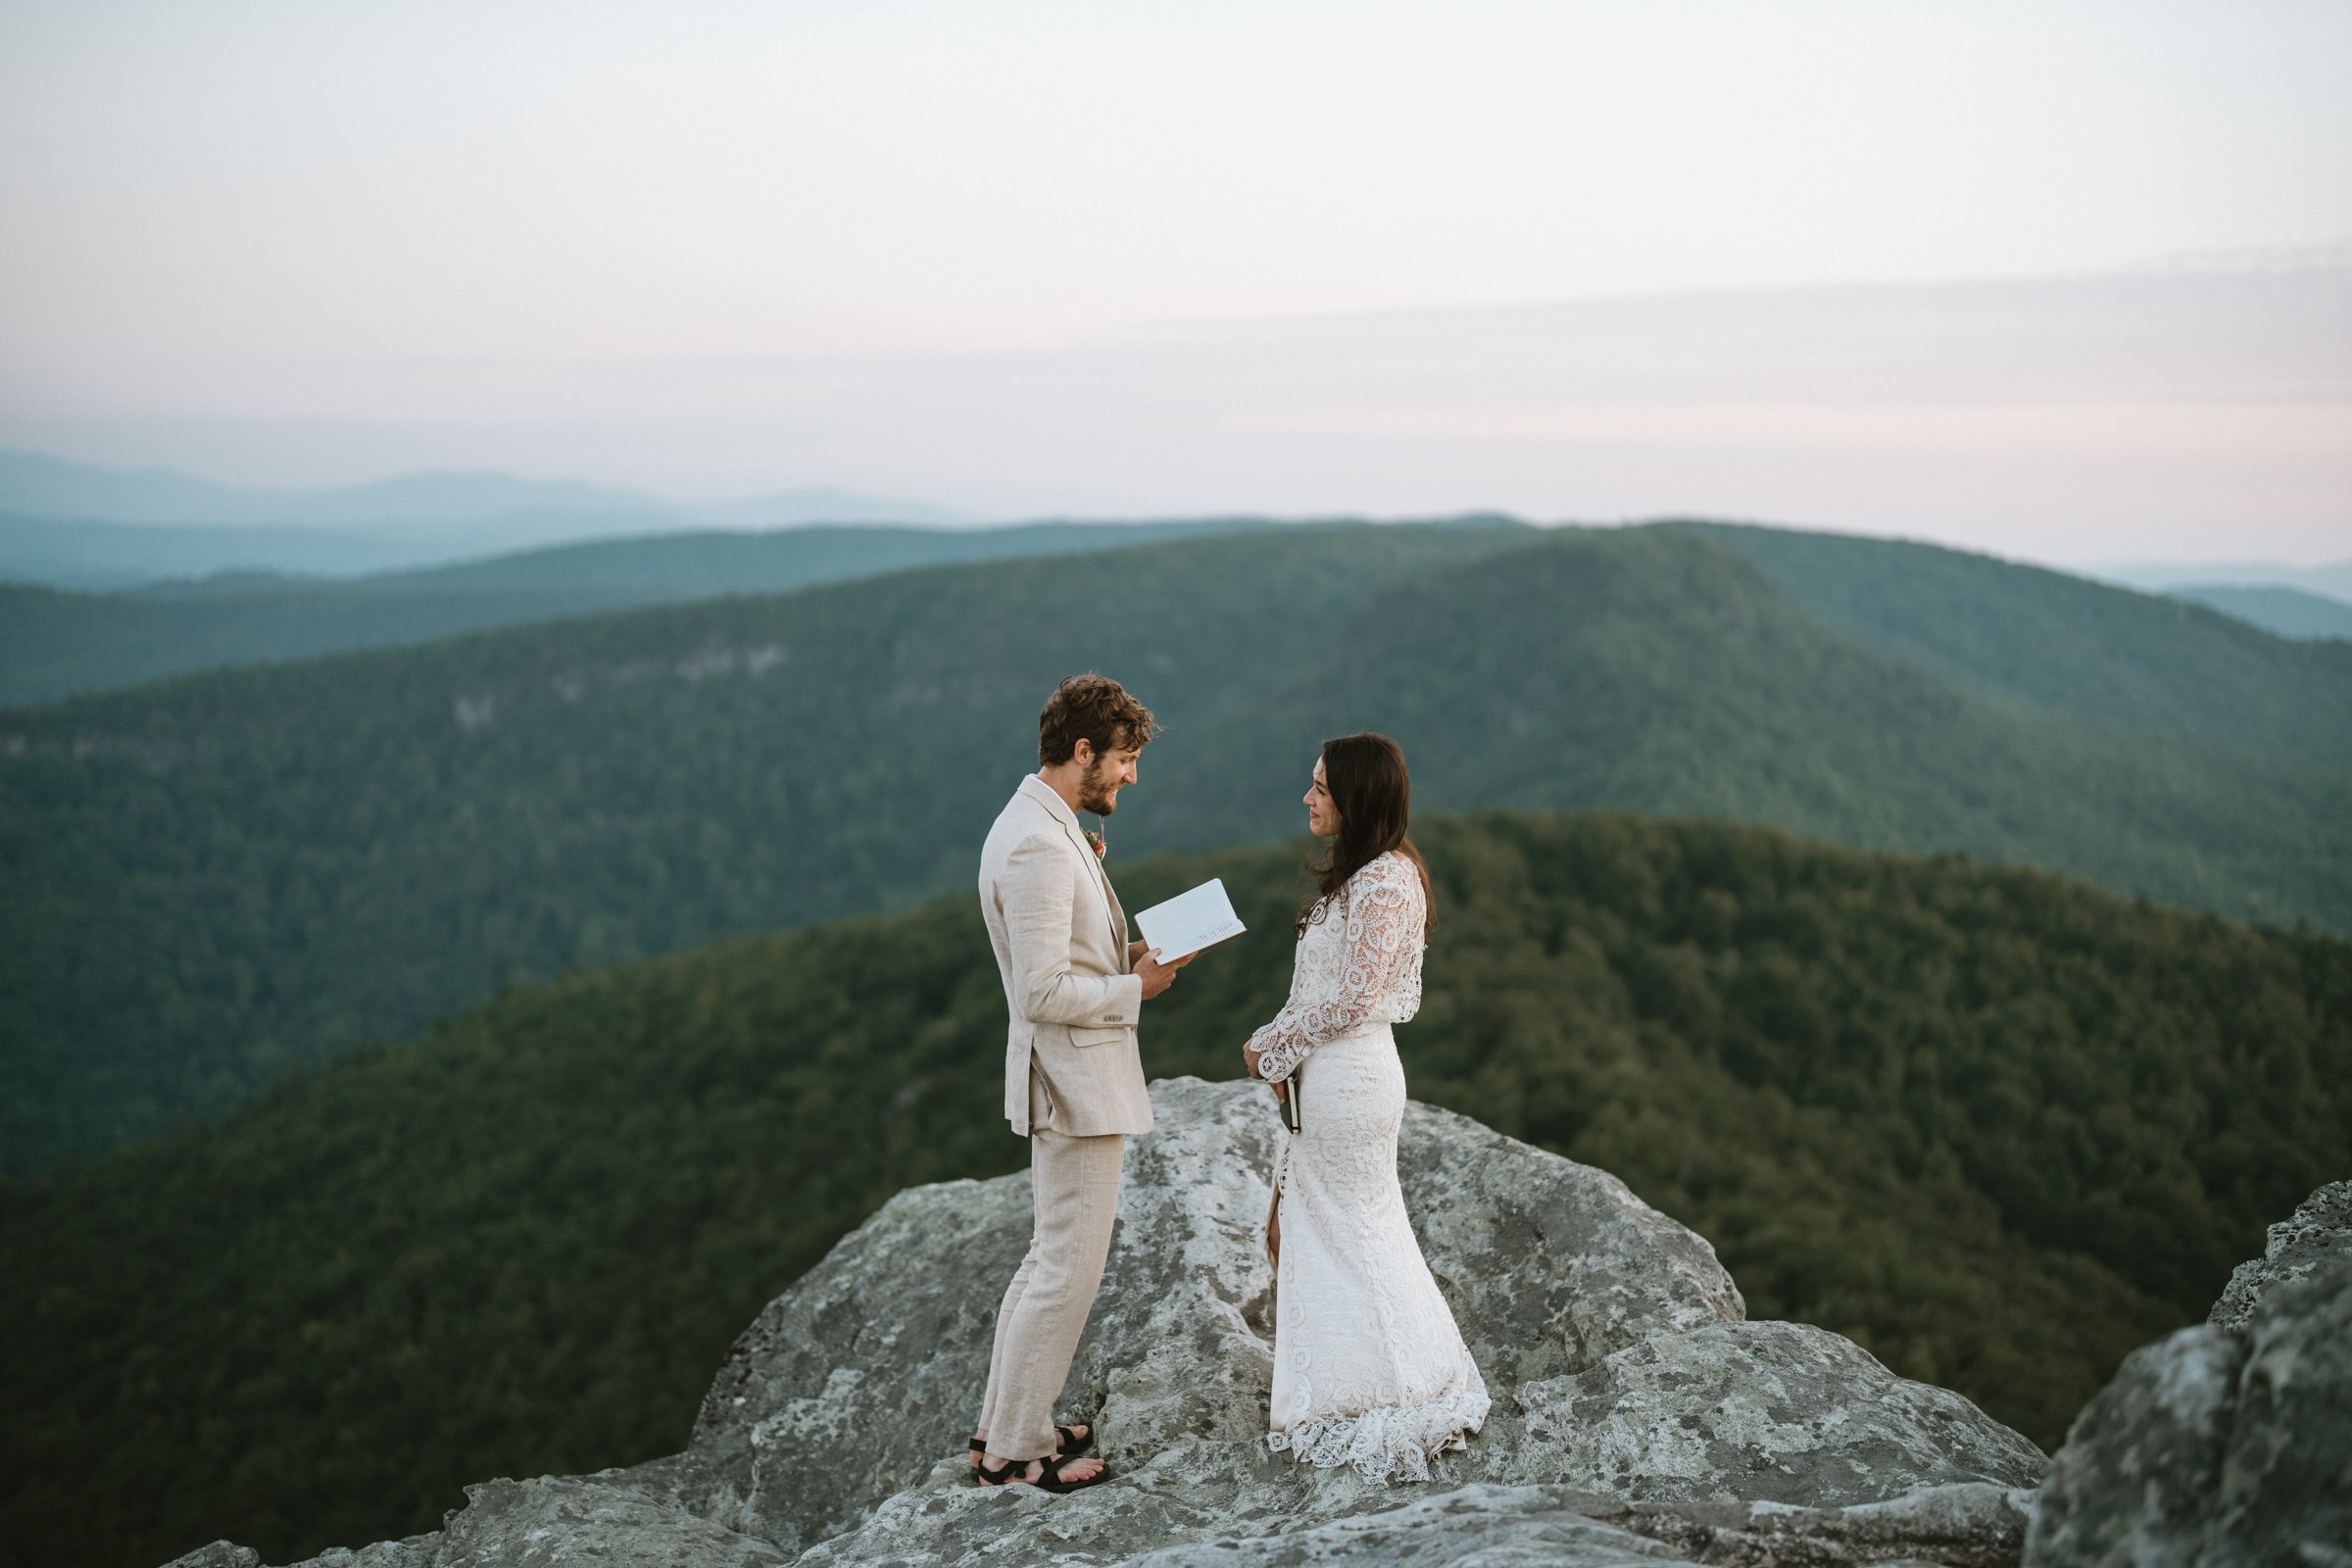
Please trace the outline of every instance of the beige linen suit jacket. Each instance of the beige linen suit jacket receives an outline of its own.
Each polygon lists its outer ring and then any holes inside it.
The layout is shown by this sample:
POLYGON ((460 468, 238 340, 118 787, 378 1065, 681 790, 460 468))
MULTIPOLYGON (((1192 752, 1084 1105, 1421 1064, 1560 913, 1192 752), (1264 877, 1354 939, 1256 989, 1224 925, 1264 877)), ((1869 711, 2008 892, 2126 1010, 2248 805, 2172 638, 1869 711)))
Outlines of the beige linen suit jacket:
POLYGON ((1072 809, 1041 777, 1026 776, 986 836, 978 881, 981 903, 1008 1004, 1004 1111, 1014 1132, 1026 1136, 1039 1126, 1073 1136, 1148 1133, 1153 1122, 1137 1042, 1143 981, 1128 970, 1126 917, 1072 809))

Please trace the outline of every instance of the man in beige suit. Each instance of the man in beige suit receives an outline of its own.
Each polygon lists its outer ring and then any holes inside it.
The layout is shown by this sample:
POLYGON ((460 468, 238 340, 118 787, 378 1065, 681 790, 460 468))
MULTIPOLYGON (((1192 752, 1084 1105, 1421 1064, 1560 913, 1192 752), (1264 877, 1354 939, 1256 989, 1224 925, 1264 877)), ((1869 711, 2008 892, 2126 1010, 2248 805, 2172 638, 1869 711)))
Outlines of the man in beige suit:
POLYGON ((1076 812, 1113 813, 1119 789, 1135 783, 1138 756, 1156 729, 1150 712, 1115 681, 1092 674, 1065 679, 1040 714, 1040 771, 1024 779, 992 827, 983 849, 978 892, 1009 1007, 1004 1110, 1013 1131, 1030 1137, 1035 1220, 1032 1245, 1003 1298, 972 1463, 983 1485, 1024 1483, 1058 1492, 1099 1482, 1108 1475, 1100 1459, 1076 1457, 1096 1437, 1088 1427, 1056 1427, 1053 1415, 1108 1256, 1126 1136, 1150 1131, 1152 1120, 1136 1034, 1143 1002, 1163 993, 1188 958, 1166 966, 1127 938, 1127 920, 1076 812))

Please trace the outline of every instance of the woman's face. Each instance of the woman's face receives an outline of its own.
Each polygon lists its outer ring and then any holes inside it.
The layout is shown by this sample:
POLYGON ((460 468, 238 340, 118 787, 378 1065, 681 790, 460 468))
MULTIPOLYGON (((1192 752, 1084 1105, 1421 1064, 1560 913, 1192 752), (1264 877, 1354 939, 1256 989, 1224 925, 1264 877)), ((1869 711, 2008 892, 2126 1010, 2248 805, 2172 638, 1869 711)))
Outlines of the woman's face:
POLYGON ((1308 825, 1310 833, 1319 837, 1336 837, 1340 827, 1340 817, 1328 789, 1323 761, 1319 757, 1314 766, 1311 785, 1302 800, 1308 810, 1308 825))

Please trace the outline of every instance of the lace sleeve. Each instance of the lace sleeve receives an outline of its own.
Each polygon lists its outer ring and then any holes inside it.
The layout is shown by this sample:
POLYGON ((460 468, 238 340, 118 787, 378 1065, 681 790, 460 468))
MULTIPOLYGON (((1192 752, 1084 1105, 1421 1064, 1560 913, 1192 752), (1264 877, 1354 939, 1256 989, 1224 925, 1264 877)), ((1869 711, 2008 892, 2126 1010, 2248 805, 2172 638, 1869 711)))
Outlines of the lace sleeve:
POLYGON ((1417 869, 1397 857, 1376 860, 1352 877, 1347 890, 1348 923, 1345 960, 1336 986, 1329 994, 1297 998, 1250 1037, 1250 1048, 1259 1053, 1258 1075, 1268 1082, 1285 1080, 1316 1046, 1365 1022, 1386 994, 1405 978, 1420 948, 1423 928, 1422 895, 1417 869))

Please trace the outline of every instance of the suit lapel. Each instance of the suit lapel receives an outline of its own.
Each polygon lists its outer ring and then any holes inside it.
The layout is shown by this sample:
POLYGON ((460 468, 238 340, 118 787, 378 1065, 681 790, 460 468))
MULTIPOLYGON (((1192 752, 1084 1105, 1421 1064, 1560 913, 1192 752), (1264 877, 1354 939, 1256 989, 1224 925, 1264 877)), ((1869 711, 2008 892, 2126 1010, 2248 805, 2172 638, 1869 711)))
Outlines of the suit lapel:
POLYGON ((1095 881, 1102 896, 1111 930, 1113 950, 1124 967, 1127 942, 1125 915, 1102 863, 1077 823, 1075 816, 1057 797, 1052 797, 1050 787, 1036 781, 1043 798, 1037 800, 1038 807, 1058 823, 1082 858, 1093 870, 1095 881))
POLYGON ((1088 847, 1088 858, 1095 862, 1096 873, 1107 901, 1113 931, 1113 947, 1124 965, 1127 943, 1126 921, 1122 907, 1101 859, 1094 856, 1091 846, 1088 847))
POLYGON ((1113 935, 1113 946, 1123 959, 1126 945, 1124 914, 1100 859, 1080 829, 1065 820, 1063 824, 1065 832, 1075 844, 1083 859, 1092 869, 1096 883, 1102 895, 1113 935))

